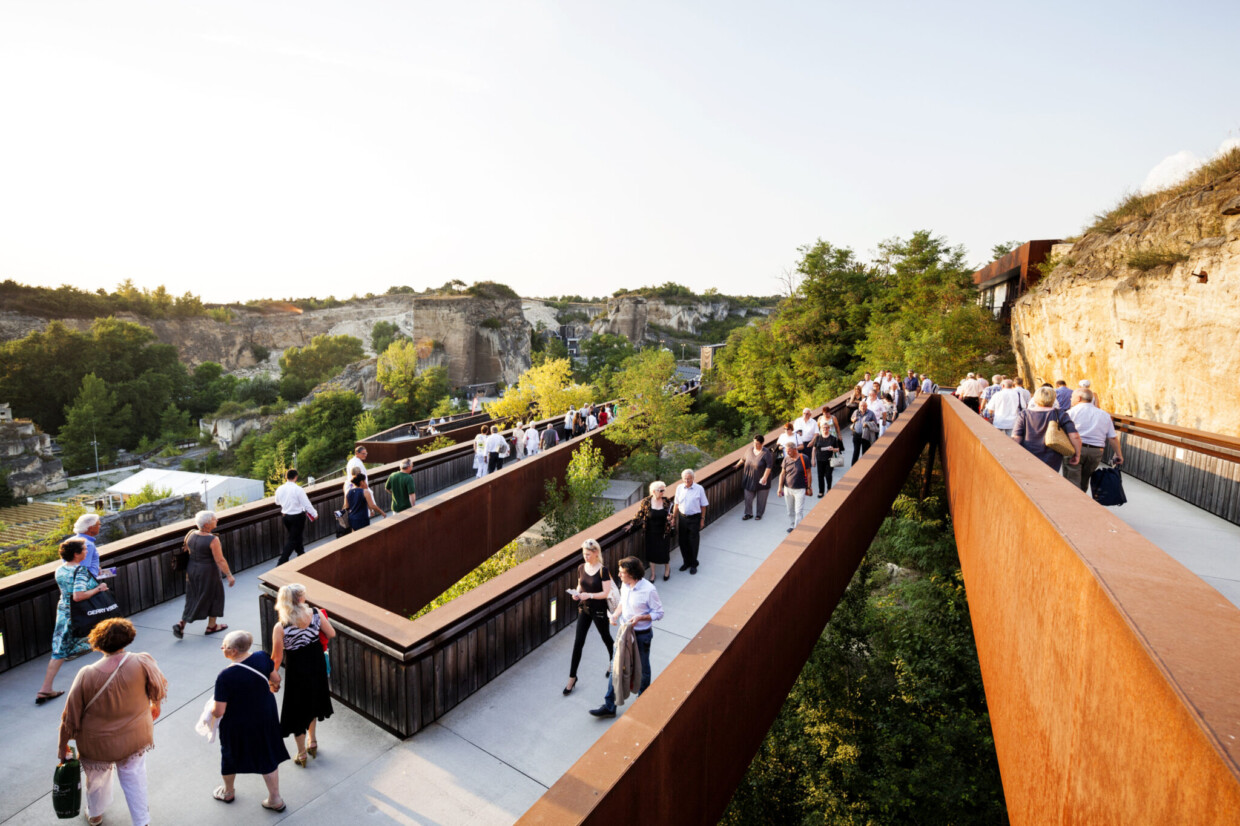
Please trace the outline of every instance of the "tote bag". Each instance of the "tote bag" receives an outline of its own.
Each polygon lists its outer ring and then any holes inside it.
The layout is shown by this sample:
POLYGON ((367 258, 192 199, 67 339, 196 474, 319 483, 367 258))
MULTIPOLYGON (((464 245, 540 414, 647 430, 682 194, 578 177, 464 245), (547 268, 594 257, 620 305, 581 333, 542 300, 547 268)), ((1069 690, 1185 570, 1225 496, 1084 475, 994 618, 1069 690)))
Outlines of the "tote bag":
MULTIPOLYGON (((122 616, 118 604, 110 592, 100 592, 82 601, 73 601, 70 594, 70 623, 73 636, 84 639, 96 625, 105 620, 122 616)), ((80 566, 74 575, 74 583, 76 587, 77 575, 86 569, 80 566)))

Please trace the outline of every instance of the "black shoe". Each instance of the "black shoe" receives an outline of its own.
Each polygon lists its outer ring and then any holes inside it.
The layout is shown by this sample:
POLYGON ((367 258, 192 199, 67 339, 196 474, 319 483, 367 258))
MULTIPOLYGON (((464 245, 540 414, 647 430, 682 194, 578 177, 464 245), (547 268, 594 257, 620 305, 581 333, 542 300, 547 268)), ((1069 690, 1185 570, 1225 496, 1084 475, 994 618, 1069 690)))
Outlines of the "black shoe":
POLYGON ((682 572, 688 570, 690 566, 686 563, 681 566, 678 570, 682 572))
POLYGON ((789 533, 793 532, 794 528, 791 527, 787 529, 786 532, 789 533))
POLYGON ((690 568, 689 573, 692 575, 696 575, 698 568, 694 566, 690 568))
POLYGON ((175 637, 179 639, 183 639, 184 635, 184 624, 182 621, 181 623, 177 623, 172 626, 172 630, 175 637))
POLYGON ((754 518, 757 520, 761 520, 763 516, 759 515, 754 518))
POLYGON ((589 714, 597 718, 614 718, 617 712, 613 709, 609 709, 605 706, 601 706, 597 708, 589 710, 589 714))
POLYGON ((570 677, 571 683, 567 685, 563 690, 563 695, 568 696, 573 690, 577 682, 577 677, 570 677))
POLYGON ((816 496, 819 498, 823 498, 825 494, 821 492, 816 496))
POLYGON ((752 515, 746 514, 747 515, 743 515, 742 520, 743 521, 749 520, 753 518, 752 515))

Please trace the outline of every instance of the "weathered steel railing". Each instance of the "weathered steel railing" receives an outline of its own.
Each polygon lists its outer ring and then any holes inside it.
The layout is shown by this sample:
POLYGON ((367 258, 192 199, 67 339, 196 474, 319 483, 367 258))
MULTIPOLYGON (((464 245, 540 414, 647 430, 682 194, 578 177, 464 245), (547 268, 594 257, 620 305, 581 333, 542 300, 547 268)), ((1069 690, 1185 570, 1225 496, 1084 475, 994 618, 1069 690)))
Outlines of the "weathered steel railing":
MULTIPOLYGON (((268 639, 274 618, 274 594, 279 587, 295 581, 306 585, 311 601, 327 609, 340 633, 332 648, 332 694, 385 728, 401 736, 410 736, 448 711, 576 619, 562 595, 574 584, 581 543, 588 536, 598 539, 611 566, 627 554, 645 558, 644 541, 621 530, 636 512, 636 504, 414 621, 406 618, 457 581, 536 520, 543 489, 524 462, 438 498, 435 503, 344 540, 335 552, 291 562, 264 574, 260 582, 264 639, 268 639)), ((708 525, 743 499, 740 471, 733 466, 744 451, 737 451, 700 470, 698 480, 709 493, 708 525)), ((556 448, 564 466, 577 439, 556 448)), ((842 408, 843 398, 834 402, 833 410, 842 408)))
POLYGON ((1112 415, 1124 452, 1124 472, 1235 524, 1240 524, 1240 439, 1126 416, 1112 415))
MULTIPOLYGON (((170 555, 194 524, 187 520, 100 546, 101 565, 118 569, 111 586, 124 614, 129 615, 184 595, 184 577, 170 571, 170 555)), ((59 563, 50 563, 0 580, 0 631, 3 635, 5 653, 0 658, 0 673, 49 652, 59 592, 52 576, 59 563)), ((271 497, 221 512, 218 530, 225 557, 235 572, 270 561, 279 556, 285 537, 279 508, 271 497)), ((432 494, 473 477, 473 444, 462 444, 414 457, 413 474, 418 495, 432 494)), ((336 525, 330 514, 343 504, 343 483, 338 478, 307 487, 307 494, 321 517, 305 526, 307 543, 333 535, 336 525)), ((377 505, 386 509, 391 501, 382 483, 397 468, 393 463, 368 471, 377 505)))
POLYGON ((427 426, 431 420, 423 420, 399 425, 372 435, 356 442, 354 446, 365 446, 368 452, 368 461, 386 463, 396 462, 403 458, 416 455, 421 448, 441 437, 457 444, 473 439, 482 424, 506 426, 507 420, 493 420, 488 413, 475 413, 459 414, 438 428, 441 432, 433 436, 418 436, 420 428, 427 426))

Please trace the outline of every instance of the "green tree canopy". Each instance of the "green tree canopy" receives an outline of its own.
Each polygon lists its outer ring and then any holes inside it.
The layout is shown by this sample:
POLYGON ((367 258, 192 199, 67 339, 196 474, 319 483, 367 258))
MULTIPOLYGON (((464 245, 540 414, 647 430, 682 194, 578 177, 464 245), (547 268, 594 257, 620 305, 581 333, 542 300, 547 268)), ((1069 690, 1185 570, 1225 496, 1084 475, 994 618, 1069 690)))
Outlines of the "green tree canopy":
POLYGON ((320 335, 314 337, 309 345, 303 348, 292 347, 287 349, 280 358, 279 363, 281 368, 280 395, 288 401, 298 401, 310 392, 316 385, 333 377, 349 364, 364 359, 363 342, 355 337, 346 335, 320 335))
POLYGON ((398 340, 409 340, 395 323, 387 321, 380 321, 375 323, 371 330, 371 343, 373 352, 377 355, 382 355, 392 343, 398 340))
POLYGON ((72 471, 81 471, 94 467, 95 455, 93 442, 98 441, 98 460, 101 465, 113 462, 117 449, 124 445, 132 412, 128 406, 118 407, 116 393, 109 389, 105 381, 92 373, 83 378, 80 391, 66 412, 66 422, 59 432, 59 440, 63 449, 63 463, 72 471))
POLYGON ((673 441, 691 441, 705 420, 704 416, 691 414, 692 397, 687 394, 676 394, 673 389, 676 365, 674 358, 668 351, 648 348, 626 361, 615 379, 617 393, 624 401, 617 420, 607 428, 608 438, 648 457, 656 478, 662 478, 662 451, 664 446, 673 441))

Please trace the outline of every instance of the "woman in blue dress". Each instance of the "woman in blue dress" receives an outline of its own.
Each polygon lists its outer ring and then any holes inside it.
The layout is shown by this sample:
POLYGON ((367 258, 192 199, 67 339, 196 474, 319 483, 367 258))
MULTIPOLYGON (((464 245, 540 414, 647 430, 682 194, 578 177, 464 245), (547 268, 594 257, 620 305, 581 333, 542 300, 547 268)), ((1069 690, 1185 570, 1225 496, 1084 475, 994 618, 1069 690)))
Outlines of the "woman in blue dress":
POLYGON ((84 600, 108 589, 107 585, 99 583, 90 571, 82 564, 87 554, 87 545, 82 539, 68 539, 61 543, 59 550, 63 563, 55 572, 54 577, 60 591, 52 642, 52 653, 42 686, 36 695, 36 704, 40 705, 65 693, 53 690, 54 679, 64 662, 87 653, 92 649, 86 639, 77 637, 73 634, 71 622, 71 602, 84 600))
POLYGON ((290 759, 281 735, 279 718, 273 693, 279 689, 280 676, 269 656, 261 650, 251 653, 252 635, 244 631, 232 631, 224 638, 221 648, 230 665, 220 672, 215 683, 213 715, 219 720, 218 731, 222 754, 221 769, 223 784, 214 791, 213 798, 228 804, 235 800, 234 782, 237 774, 262 774, 269 796, 260 805, 277 813, 285 810, 285 803, 280 795, 278 771, 279 763, 290 759))

